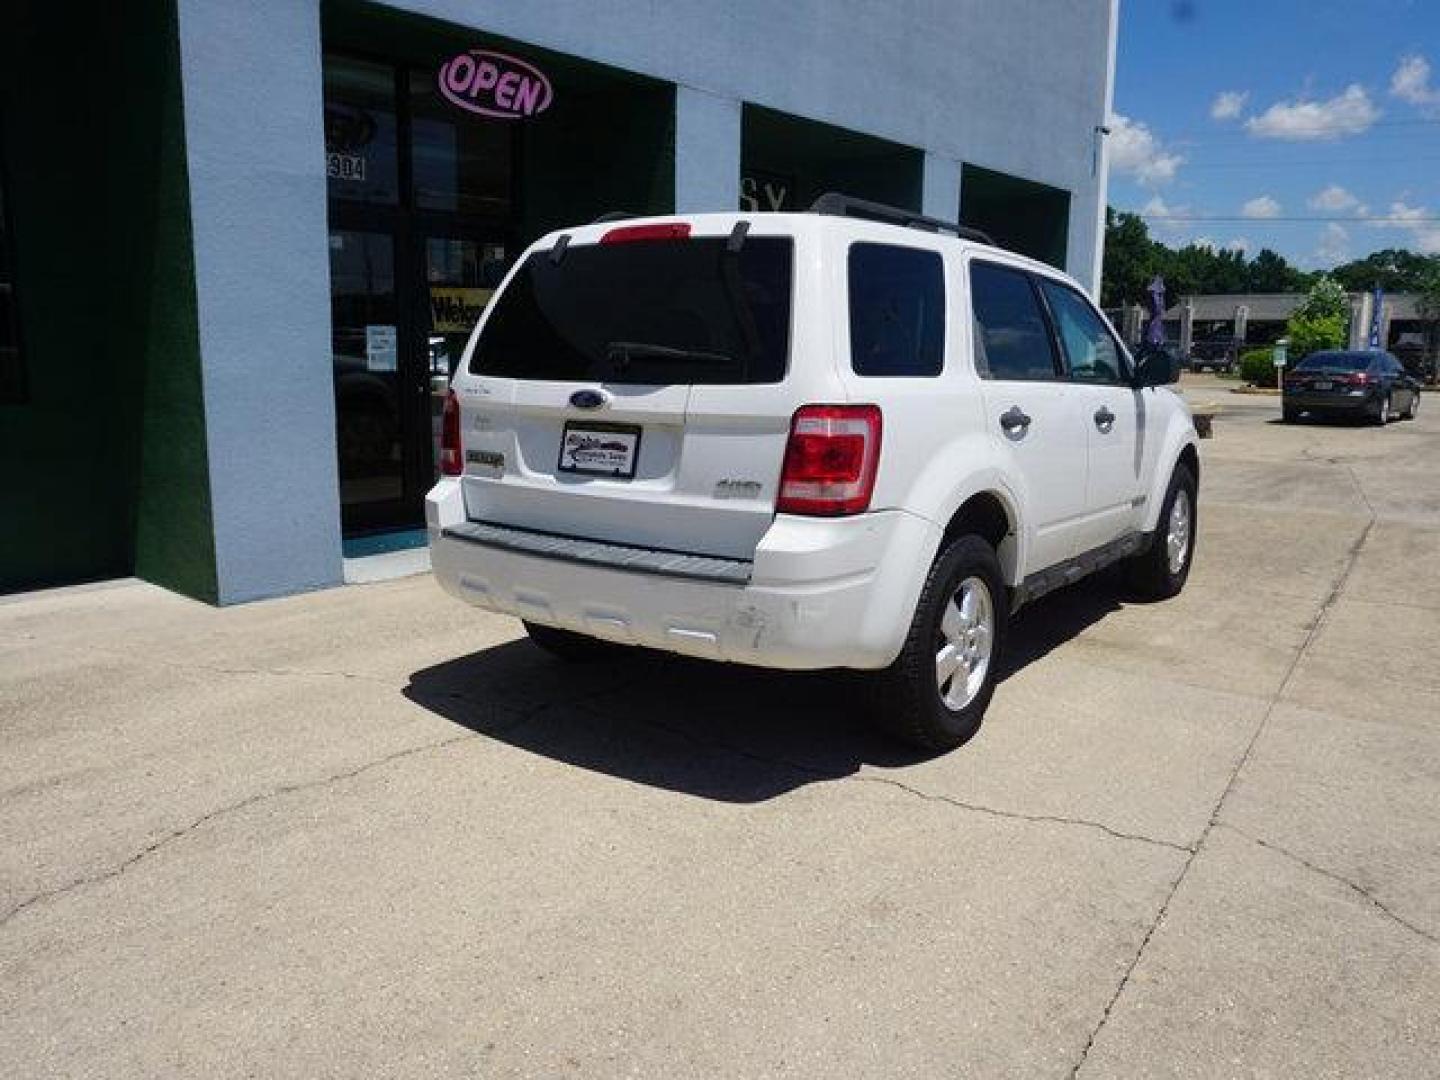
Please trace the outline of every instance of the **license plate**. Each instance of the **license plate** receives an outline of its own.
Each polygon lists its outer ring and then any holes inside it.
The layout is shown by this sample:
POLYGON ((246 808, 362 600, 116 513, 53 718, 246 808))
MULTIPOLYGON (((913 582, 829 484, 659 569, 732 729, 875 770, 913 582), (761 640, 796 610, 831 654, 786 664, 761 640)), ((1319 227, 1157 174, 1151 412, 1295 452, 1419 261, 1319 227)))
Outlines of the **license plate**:
POLYGON ((1332 389, 1334 384, 1330 381, 1317 381, 1311 384, 1313 389, 1319 391, 1327 391, 1332 389))
POLYGON ((636 425, 612 424, 593 422, 568 422, 563 429, 558 471, 631 480, 635 475, 642 429, 636 425))

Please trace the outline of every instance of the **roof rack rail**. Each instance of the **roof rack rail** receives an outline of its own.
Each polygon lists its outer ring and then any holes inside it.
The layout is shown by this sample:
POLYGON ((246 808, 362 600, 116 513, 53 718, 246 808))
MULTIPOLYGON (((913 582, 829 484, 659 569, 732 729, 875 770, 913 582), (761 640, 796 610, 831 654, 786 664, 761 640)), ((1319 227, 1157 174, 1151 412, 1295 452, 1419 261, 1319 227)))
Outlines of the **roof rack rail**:
POLYGON ((640 215, 627 211, 616 210, 604 213, 594 219, 590 224, 599 224, 616 221, 631 219, 640 215))
POLYGON ((906 209, 834 192, 828 192, 815 199, 810 208, 811 213, 868 219, 931 232, 949 232, 961 239, 974 241, 993 246, 1000 246, 986 233, 978 229, 924 215, 906 209))

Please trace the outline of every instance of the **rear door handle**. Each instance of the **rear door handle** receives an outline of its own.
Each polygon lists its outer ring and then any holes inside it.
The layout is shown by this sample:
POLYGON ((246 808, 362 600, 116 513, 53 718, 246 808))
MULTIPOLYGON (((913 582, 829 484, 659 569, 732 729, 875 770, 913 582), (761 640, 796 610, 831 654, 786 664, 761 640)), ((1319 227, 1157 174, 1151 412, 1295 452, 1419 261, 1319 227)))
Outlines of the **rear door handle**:
POLYGON ((1031 423, 1031 418, 1017 406, 1013 406, 999 417, 1000 425, 1007 435, 1024 435, 1031 423))
POLYGON ((1108 433, 1113 428, 1116 418, 1115 414, 1109 410, 1107 406, 1103 406, 1094 413, 1094 421, 1097 428, 1103 433, 1108 433))

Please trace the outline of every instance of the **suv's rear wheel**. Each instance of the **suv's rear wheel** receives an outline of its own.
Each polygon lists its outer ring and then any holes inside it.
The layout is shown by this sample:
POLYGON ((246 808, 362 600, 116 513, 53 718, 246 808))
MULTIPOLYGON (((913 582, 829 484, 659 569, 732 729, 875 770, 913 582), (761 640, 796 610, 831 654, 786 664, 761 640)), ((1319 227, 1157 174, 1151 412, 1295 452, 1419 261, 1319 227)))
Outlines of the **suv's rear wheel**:
POLYGON ((1196 481, 1189 468, 1182 464, 1175 469, 1162 507, 1157 529, 1148 548, 1125 562, 1128 583, 1142 599, 1157 600, 1172 598, 1182 590, 1190 572, 1197 529, 1196 481))
POLYGON ((570 631, 522 620, 524 627, 532 642, 545 651, 558 658, 571 662, 582 662, 598 660, 620 651, 624 646, 570 631))
POLYGON ((905 643, 896 661, 875 678, 875 718, 892 734, 926 751, 942 751, 955 748, 974 736, 992 696, 1008 627, 1009 597, 994 550, 983 539, 969 534, 954 540, 937 557, 927 578, 905 643))

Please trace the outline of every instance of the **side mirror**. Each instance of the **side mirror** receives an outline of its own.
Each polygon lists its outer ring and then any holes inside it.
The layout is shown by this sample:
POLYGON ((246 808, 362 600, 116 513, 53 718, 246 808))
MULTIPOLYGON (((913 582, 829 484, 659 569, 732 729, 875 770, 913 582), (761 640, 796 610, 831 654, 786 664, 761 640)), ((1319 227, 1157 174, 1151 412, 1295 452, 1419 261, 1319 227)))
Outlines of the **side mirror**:
POLYGON ((1178 356, 1159 348, 1144 349, 1137 357, 1133 381, 1136 388, 1167 385, 1179 382, 1181 365, 1178 356))

